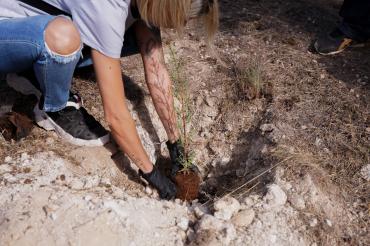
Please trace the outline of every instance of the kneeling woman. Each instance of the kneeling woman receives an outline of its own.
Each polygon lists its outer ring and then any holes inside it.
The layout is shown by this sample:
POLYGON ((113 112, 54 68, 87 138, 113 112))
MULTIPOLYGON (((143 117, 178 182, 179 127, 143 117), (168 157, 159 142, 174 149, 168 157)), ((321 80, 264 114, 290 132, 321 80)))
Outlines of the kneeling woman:
POLYGON ((146 81, 156 109, 168 135, 168 146, 173 166, 172 174, 181 169, 180 159, 182 151, 173 103, 172 84, 164 60, 159 28, 169 28, 182 29, 189 19, 202 18, 208 36, 212 36, 216 31, 218 23, 218 11, 217 0, 78 0, 18 0, 18 1, 0 1, 0 73, 17 73, 32 69, 36 77, 38 86, 42 94, 39 104, 35 109, 35 117, 38 124, 48 130, 53 130, 70 142, 81 145, 100 145, 107 142, 108 135, 104 128, 87 113, 81 106, 77 96, 70 94, 71 81, 75 68, 92 62, 101 94, 106 120, 110 127, 111 133, 120 147, 139 168, 144 178, 159 191, 161 198, 172 199, 176 193, 175 185, 166 177, 159 172, 151 162, 141 143, 133 120, 126 104, 120 60, 124 50, 124 34, 129 28, 134 30, 136 42, 142 56, 146 81), (82 58, 82 46, 89 47, 89 53, 82 58))

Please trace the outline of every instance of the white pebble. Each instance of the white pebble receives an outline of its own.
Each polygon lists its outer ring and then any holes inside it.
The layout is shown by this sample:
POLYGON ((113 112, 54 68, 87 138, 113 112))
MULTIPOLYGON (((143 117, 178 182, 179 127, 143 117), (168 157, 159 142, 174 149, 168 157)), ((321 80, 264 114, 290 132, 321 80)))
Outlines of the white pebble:
POLYGON ((29 158, 29 155, 25 152, 26 153, 22 153, 21 156, 21 161, 23 162, 29 158))
POLYGON ((272 184, 268 186, 268 191, 266 195, 266 200, 267 200, 269 205, 273 207, 277 206, 281 206, 285 204, 287 200, 287 197, 284 191, 276 184, 272 184))
POLYGON ((93 198, 89 195, 86 195, 83 199, 86 201, 89 201, 93 198))
POLYGON ((327 219, 325 219, 326 224, 330 227, 332 227, 332 223, 331 220, 327 219))
POLYGON ((315 218, 313 218, 309 223, 309 224, 311 227, 315 227, 318 223, 318 220, 315 218))
POLYGON ((152 195, 153 193, 152 189, 148 186, 145 188, 145 193, 148 195, 152 195))
POLYGON ((189 220, 187 218, 183 217, 178 221, 177 225, 181 230, 186 231, 189 227, 189 220))
POLYGON ((219 219, 228 220, 230 220, 233 215, 237 213, 240 209, 240 204, 235 198, 229 197, 225 197, 215 202, 214 205, 215 212, 214 216, 219 219))
POLYGON ((240 212, 233 217, 232 221, 235 226, 242 227, 247 227, 252 223, 255 216, 255 214, 254 210, 250 209, 247 209, 240 212))
POLYGON ((369 182, 370 180, 370 164, 363 166, 361 169, 360 173, 362 178, 367 181, 369 182))

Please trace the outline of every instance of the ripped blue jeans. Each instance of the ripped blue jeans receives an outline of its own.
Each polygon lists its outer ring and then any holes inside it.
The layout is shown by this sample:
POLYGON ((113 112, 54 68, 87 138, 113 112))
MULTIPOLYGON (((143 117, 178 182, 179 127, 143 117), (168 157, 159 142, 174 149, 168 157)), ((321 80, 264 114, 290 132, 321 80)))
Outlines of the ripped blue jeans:
POLYGON ((33 16, 35 17, 17 18, 0 20, 0 74, 13 73, 21 72, 27 70, 33 69, 43 95, 44 101, 43 109, 47 112, 53 112, 58 111, 64 108, 68 100, 73 74, 77 64, 81 57, 82 44, 80 49, 69 55, 60 55, 53 52, 48 48, 45 42, 44 35, 47 25, 57 16, 45 15, 33 16))

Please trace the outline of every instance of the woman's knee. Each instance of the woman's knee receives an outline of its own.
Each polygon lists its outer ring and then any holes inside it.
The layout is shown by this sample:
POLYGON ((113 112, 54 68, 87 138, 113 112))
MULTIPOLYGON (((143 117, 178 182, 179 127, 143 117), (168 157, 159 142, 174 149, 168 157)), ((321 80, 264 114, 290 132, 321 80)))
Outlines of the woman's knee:
POLYGON ((53 52, 60 55, 70 55, 77 51, 81 48, 81 40, 79 32, 77 28, 72 21, 66 18, 62 17, 58 17, 51 21, 48 25, 45 31, 45 41, 49 49, 53 52))

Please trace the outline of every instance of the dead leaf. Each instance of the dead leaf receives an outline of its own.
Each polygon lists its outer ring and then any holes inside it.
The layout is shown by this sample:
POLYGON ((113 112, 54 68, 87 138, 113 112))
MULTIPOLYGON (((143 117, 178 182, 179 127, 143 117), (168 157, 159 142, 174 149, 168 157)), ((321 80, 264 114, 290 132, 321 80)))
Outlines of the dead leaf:
POLYGON ((33 123, 31 119, 28 118, 28 117, 18 113, 14 112, 9 112, 4 116, 0 118, 0 132, 5 139, 5 140, 9 141, 13 140, 18 141, 25 137, 29 135, 33 127, 33 123))

